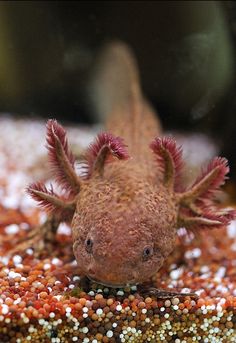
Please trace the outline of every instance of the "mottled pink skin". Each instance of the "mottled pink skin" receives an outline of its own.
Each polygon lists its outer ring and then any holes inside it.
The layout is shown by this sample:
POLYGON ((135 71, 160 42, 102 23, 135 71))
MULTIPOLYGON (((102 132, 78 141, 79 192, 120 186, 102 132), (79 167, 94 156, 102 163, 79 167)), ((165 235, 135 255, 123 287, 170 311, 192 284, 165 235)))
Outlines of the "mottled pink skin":
POLYGON ((227 209, 217 209, 215 202, 215 194, 224 183, 225 177, 229 170, 227 162, 224 158, 215 158, 191 186, 185 189, 180 187, 181 171, 183 163, 180 149, 172 138, 160 137, 161 131, 157 117, 143 96, 140 87, 136 64, 129 50, 122 44, 114 44, 105 51, 101 67, 102 75, 98 84, 98 90, 104 89, 100 108, 107 112, 106 133, 101 134, 87 152, 85 160, 88 172, 82 178, 77 175, 74 164, 75 159, 69 149, 65 130, 54 120, 49 120, 47 127, 47 146, 49 153, 49 158, 57 183, 65 190, 62 195, 56 194, 53 189, 47 189, 42 183, 35 183, 28 187, 28 192, 44 208, 53 214, 60 221, 70 221, 72 217, 73 249, 79 268, 86 276, 103 284, 116 287, 145 282, 158 271, 167 257, 174 248, 177 228, 184 227, 188 230, 225 227, 236 215, 235 211, 227 209))
POLYGON ((58 221, 70 221, 72 217, 73 249, 80 270, 88 277, 101 283, 115 287, 141 283, 146 281, 159 270, 165 260, 174 248, 176 232, 179 227, 184 227, 191 230, 221 227, 227 225, 236 215, 235 211, 228 209, 217 209, 214 199, 215 193, 224 182, 228 170, 227 161, 223 158, 215 158, 197 180, 188 189, 179 191, 179 174, 182 163, 181 150, 177 148, 176 143, 170 138, 156 138, 148 145, 150 128, 158 128, 154 116, 147 115, 145 107, 140 107, 146 120, 141 126, 141 117, 135 117, 136 124, 131 131, 132 125, 125 125, 123 120, 115 126, 116 130, 120 129, 132 154, 129 160, 126 149, 121 140, 107 134, 101 137, 105 139, 106 143, 101 145, 99 139, 88 149, 87 154, 95 153, 87 165, 89 172, 81 178, 76 174, 74 166, 69 159, 70 153, 66 149, 67 143, 64 129, 54 121, 49 121, 47 128, 47 136, 52 137, 54 141, 50 146, 50 152, 53 156, 53 166, 56 171, 57 182, 65 186, 63 195, 56 194, 53 189, 47 189, 42 183, 30 184, 28 191, 45 209, 54 214, 58 221), (137 132, 140 126, 144 134, 137 132))
POLYGON ((123 286, 127 284, 137 284, 148 280, 162 265, 166 257, 173 250, 176 232, 175 227, 177 216, 177 207, 172 193, 167 193, 165 188, 154 179, 149 181, 145 180, 141 168, 136 165, 133 160, 116 162, 106 166, 103 178, 97 177, 88 180, 81 190, 77 203, 76 212, 72 222, 74 246, 74 253, 80 269, 90 278, 110 286, 123 286), (92 253, 86 251, 85 241, 89 238, 93 241, 92 253), (146 259, 142 253, 147 246, 153 251, 153 255, 146 259))

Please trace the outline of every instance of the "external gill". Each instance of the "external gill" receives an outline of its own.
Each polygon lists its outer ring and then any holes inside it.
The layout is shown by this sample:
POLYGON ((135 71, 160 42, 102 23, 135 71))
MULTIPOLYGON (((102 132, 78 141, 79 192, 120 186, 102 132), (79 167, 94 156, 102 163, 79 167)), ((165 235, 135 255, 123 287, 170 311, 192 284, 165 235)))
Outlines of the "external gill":
POLYGON ((17 251, 24 250, 30 246, 34 247, 38 254, 44 249, 47 241, 47 250, 53 251, 53 246, 56 234, 55 223, 57 223, 56 228, 60 222, 66 222, 70 223, 76 210, 76 203, 81 189, 86 179, 91 178, 97 175, 102 177, 104 166, 109 157, 113 156, 119 159, 128 159, 128 154, 121 138, 113 136, 112 134, 106 133, 99 134, 94 142, 89 147, 85 155, 86 173, 85 177, 81 177, 75 173, 75 158, 68 146, 68 141, 66 136, 66 132, 62 126, 58 124, 56 120, 48 120, 47 127, 46 137, 49 162, 57 185, 62 190, 62 194, 57 194, 52 187, 48 190, 43 183, 39 182, 33 183, 27 187, 27 191, 33 199, 37 201, 40 206, 49 213, 48 221, 35 229, 29 236, 28 241, 20 242, 17 247, 17 251), (52 224, 50 230, 50 223, 54 223, 52 224))
POLYGON ((227 161, 225 158, 217 157, 210 162, 207 167, 189 188, 180 192, 178 190, 182 175, 181 174, 183 166, 182 153, 181 149, 172 138, 157 138, 152 142, 150 146, 156 156, 157 163, 163 175, 163 183, 169 191, 174 192, 177 204, 179 205, 179 209, 177 227, 184 227, 187 229, 192 230, 210 228, 219 228, 228 224, 236 215, 236 211, 229 209, 217 209, 215 202, 215 194, 224 183, 229 169, 227 161))

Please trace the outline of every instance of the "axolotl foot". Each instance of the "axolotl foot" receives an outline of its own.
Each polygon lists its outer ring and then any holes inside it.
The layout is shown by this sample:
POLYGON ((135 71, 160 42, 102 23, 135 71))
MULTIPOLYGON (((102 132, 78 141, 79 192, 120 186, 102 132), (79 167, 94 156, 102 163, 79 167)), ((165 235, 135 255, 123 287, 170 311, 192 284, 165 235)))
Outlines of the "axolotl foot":
POLYGON ((34 257, 40 257, 45 251, 52 255, 55 250, 55 246, 57 243, 56 238, 56 234, 59 223, 54 217, 49 217, 43 224, 39 225, 31 230, 26 240, 24 236, 24 238, 18 242, 16 246, 9 251, 9 255, 12 255, 18 252, 22 252, 29 248, 34 248, 34 257))
POLYGON ((187 297, 187 296, 195 300, 199 298, 197 294, 193 292, 188 292, 174 291, 170 291, 165 289, 157 288, 147 285, 141 285, 143 284, 139 285, 138 284, 137 291, 140 295, 150 296, 154 296, 158 299, 169 299, 177 297, 180 298, 187 297))

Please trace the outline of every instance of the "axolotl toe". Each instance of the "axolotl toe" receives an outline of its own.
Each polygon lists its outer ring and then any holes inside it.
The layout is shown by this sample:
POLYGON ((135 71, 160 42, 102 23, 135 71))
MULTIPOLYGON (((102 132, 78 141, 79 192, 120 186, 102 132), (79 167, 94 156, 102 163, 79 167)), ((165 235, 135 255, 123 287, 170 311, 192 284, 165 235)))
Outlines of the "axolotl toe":
MULTIPOLYGON (((103 102, 98 107, 106 113, 106 132, 100 133, 86 151, 82 165, 84 169, 80 175, 76 172, 75 158, 69 148, 65 130, 54 119, 47 122, 47 149, 55 180, 62 190, 61 196, 57 194, 52 187, 48 189, 40 182, 28 186, 28 191, 39 204, 59 220, 71 222, 73 238, 73 250, 80 270, 89 278, 103 284, 115 287, 143 283, 157 272, 175 247, 176 237, 178 228, 182 227, 193 231, 210 228, 220 228, 228 224, 235 216, 235 210, 217 208, 215 201, 215 194, 224 182, 229 169, 226 159, 219 157, 214 158, 204 169, 199 177, 188 187, 184 186, 182 174, 183 166, 182 150, 171 137, 161 137, 160 125, 154 112, 143 96, 139 84, 138 73, 134 59, 126 46, 119 43, 107 48, 101 59, 98 75, 99 84, 103 91, 99 98, 110 98, 107 102, 103 102)), ((100 87, 97 92, 101 92, 100 87)))

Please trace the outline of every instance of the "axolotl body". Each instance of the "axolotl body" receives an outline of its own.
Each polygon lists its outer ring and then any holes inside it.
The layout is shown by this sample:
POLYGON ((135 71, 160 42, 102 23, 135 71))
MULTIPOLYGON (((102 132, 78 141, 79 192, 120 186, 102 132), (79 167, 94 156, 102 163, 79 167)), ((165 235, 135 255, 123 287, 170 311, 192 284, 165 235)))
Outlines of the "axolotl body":
POLYGON ((90 145, 85 154, 83 163, 84 173, 80 175, 76 173, 74 156, 69 149, 65 130, 54 119, 47 122, 47 146, 49 153, 49 160, 52 166, 56 181, 63 190, 61 195, 57 195, 53 189, 48 190, 42 183, 35 183, 29 186, 28 191, 34 199, 61 221, 72 221, 73 249, 80 270, 91 279, 106 285, 116 287, 142 283, 146 281, 160 269, 167 257, 175 247, 177 228, 182 227, 191 230, 213 228, 225 226, 235 215, 234 211, 227 209, 218 209, 215 204, 215 193, 224 182, 229 169, 225 158, 215 157, 190 187, 184 187, 181 182, 181 173, 183 165, 182 150, 171 137, 161 137, 160 125, 154 112, 143 96, 139 84, 139 78, 134 58, 126 46, 120 43, 109 46, 102 55, 99 72, 99 82, 98 93, 102 91, 100 98, 109 97, 100 107, 106 114, 106 131, 99 134, 94 142, 90 145))

